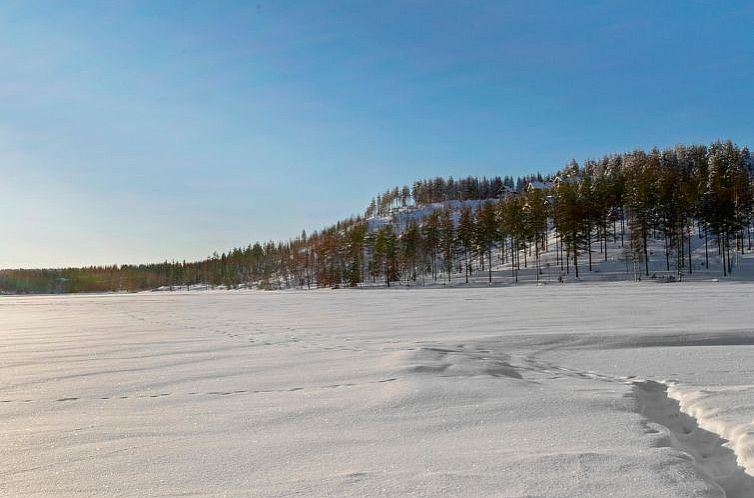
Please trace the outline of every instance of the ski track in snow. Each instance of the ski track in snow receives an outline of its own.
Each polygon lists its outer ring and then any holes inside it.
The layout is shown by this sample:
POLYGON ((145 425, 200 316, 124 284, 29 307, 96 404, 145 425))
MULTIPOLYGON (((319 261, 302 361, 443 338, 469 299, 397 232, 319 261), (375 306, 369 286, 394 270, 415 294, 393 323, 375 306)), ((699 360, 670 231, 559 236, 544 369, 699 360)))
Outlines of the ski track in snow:
MULTIPOLYGON (((533 448, 516 456, 500 456, 492 467, 479 466, 479 474, 441 470, 443 460, 421 466, 428 480, 393 469, 387 482, 370 457, 353 453, 330 470, 318 470, 315 450, 271 450, 295 456, 307 470, 296 480, 275 480, 259 475, 250 483, 233 471, 230 492, 208 477, 183 491, 206 495, 282 495, 293 493, 349 495, 418 494, 492 494, 504 484, 505 495, 573 496, 626 495, 651 489, 654 495, 754 497, 754 477, 744 472, 752 463, 752 426, 742 422, 736 407, 754 407, 751 386, 701 386, 684 380, 659 382, 668 376, 647 363, 630 364, 644 349, 663 354, 753 346, 754 334, 739 316, 731 320, 686 320, 687 334, 657 322, 661 314, 640 316, 608 309, 613 300, 593 292, 608 289, 642 307, 669 296, 667 286, 570 288, 549 312, 497 320, 489 304, 524 298, 536 303, 559 297, 558 289, 529 288, 519 297, 507 290, 328 293, 210 294, 203 296, 159 296, 16 298, 0 300, 0 326, 10 332, 0 340, 0 417, 6 424, 0 434, 11 449, 11 462, 0 474, 10 481, 0 487, 10 493, 106 495, 102 482, 118 487, 103 476, 77 488, 49 473, 54 468, 77 468, 78 463, 142 456, 163 443, 170 458, 180 459, 192 440, 192 428, 146 430, 143 444, 116 447, 122 436, 89 434, 94 439, 105 437, 95 448, 72 446, 64 453, 34 453, 37 437, 17 424, 30 425, 42 434, 57 426, 60 435, 46 435, 53 448, 75 438, 86 418, 125 416, 132 410, 161 413, 165 410, 225 410, 213 400, 227 399, 251 413, 260 410, 243 399, 266 397, 262 419, 282 409, 299 422, 278 434, 276 415, 269 419, 265 435, 241 431, 242 438, 270 438, 271 449, 285 444, 298 424, 316 424, 337 416, 317 400, 362 403, 370 410, 357 416, 406 416, 399 423, 409 435, 438 425, 438 435, 473 423, 486 424, 487 416, 504 410, 507 397, 528 407, 527 393, 540 392, 545 404, 575 397, 574 403, 596 403, 583 414, 566 404, 566 418, 588 441, 590 426, 581 419, 595 409, 595 424, 604 411, 646 447, 634 450, 635 441, 603 453, 595 437, 594 449, 568 450, 558 442, 536 446, 551 437, 567 437, 551 427, 528 438, 524 429, 516 438, 533 448), (532 481, 518 469, 525 468, 575 479, 573 486, 532 481), (587 296, 595 302, 595 317, 562 320, 563 314, 587 296), (626 488, 616 476, 600 475, 615 464, 641 483, 626 488), (481 414, 478 422, 452 414, 476 405, 481 414), (635 331, 615 323, 616 313, 636 322, 635 331), (594 367, 611 355, 618 359, 611 371, 594 367), (343 471, 362 457, 367 470, 343 471), (656 476, 634 466, 644 458, 656 476), (37 307, 41 314, 28 325, 29 308, 37 307), (11 477, 30 474, 39 478, 15 482, 11 477), (318 316, 310 315, 329 303, 335 305, 318 316), (499 476, 517 476, 519 482, 499 481, 499 476), (327 393, 352 391, 342 400, 327 393), (454 316, 457 311, 469 317, 468 324, 454 316), (497 482, 488 471, 498 467, 497 482), (397 306, 395 318, 386 311, 397 306)), ((723 289, 700 286, 679 287, 682 297, 668 306, 667 315, 677 317, 724 295, 733 309, 752 297, 749 285, 723 289)), ((146 482, 137 482, 115 490, 114 494, 144 493, 146 482)), ((535 405, 528 418, 554 418, 554 413, 535 405)), ((358 425, 348 433, 357 441, 366 434, 358 425)), ((446 446, 432 437, 427 451, 446 446)), ((474 452, 495 452, 481 444, 474 452)), ((160 493, 176 491, 174 485, 162 487, 160 493)))
POLYGON ((662 427, 658 430, 648 424, 648 433, 661 434, 656 442, 657 446, 664 446, 676 448, 691 456, 697 469, 711 481, 720 486, 728 498, 754 498, 754 477, 746 473, 745 469, 739 466, 736 454, 728 445, 728 441, 717 434, 700 427, 698 420, 683 411, 678 401, 668 396, 668 385, 654 381, 644 381, 635 383, 634 393, 639 402, 640 412, 651 422, 662 427))

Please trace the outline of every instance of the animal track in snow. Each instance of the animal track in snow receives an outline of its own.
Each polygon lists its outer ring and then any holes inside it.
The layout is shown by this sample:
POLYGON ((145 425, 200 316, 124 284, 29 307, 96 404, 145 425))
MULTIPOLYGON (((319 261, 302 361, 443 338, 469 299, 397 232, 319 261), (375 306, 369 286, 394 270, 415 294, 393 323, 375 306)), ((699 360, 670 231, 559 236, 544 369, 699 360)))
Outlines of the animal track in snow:
POLYGON ((400 380, 400 378, 394 377, 389 378, 358 383, 345 383, 306 387, 300 386, 296 386, 288 388, 268 389, 259 389, 255 390, 245 389, 222 391, 216 391, 177 393, 167 392, 136 394, 132 395, 108 396, 82 397, 70 396, 58 398, 51 400, 13 399, 0 399, 0 403, 35 403, 52 402, 56 403, 80 401, 100 401, 134 399, 151 399, 182 395, 189 396, 224 396, 250 394, 281 393, 288 393, 292 392, 325 390, 363 386, 388 383, 400 380))

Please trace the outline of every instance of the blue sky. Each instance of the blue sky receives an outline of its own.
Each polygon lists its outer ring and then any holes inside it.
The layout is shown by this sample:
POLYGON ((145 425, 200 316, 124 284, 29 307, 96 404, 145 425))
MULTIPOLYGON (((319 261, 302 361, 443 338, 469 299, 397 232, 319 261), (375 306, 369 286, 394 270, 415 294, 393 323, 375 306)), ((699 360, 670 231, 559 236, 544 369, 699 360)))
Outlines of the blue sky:
POLYGON ((373 195, 390 187, 433 176, 508 175, 555 171, 572 158, 580 160, 636 148, 712 141, 721 137, 750 145, 754 130, 752 91, 754 87, 754 4, 749 2, 655 1, 334 2, 24 1, 0 3, 0 267, 41 267, 195 259, 258 240, 283 240, 363 211, 373 195))

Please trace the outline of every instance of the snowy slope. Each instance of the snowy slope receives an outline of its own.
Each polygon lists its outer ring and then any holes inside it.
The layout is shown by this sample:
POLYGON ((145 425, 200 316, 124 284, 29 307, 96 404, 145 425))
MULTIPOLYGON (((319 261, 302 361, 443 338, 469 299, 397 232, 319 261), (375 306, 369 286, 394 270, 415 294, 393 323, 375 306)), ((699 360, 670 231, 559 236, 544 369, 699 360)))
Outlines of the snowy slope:
POLYGON ((663 285, 632 283, 454 289, 281 292, 207 292, 96 296, 3 297, 0 301, 0 433, 4 448, 0 494, 8 496, 292 496, 679 496, 754 497, 753 478, 734 463, 750 467, 746 429, 752 417, 754 348, 752 286, 741 283, 694 283, 663 285), (719 436, 732 438, 728 454, 719 436), (680 408, 699 418, 682 419, 680 408))
POLYGON ((396 234, 401 234, 410 223, 414 223, 421 224, 432 212, 443 209, 447 209, 451 211, 451 219, 457 224, 460 216, 460 212, 463 207, 468 206, 474 213, 483 202, 492 202, 492 200, 471 200, 452 200, 440 203, 435 203, 411 205, 393 209, 390 215, 380 216, 372 216, 366 219, 369 231, 375 231, 384 226, 388 225, 392 225, 396 234))
MULTIPOLYGON (((580 251, 579 262, 579 275, 577 279, 572 259, 564 261, 564 250, 560 255, 557 234, 552 225, 548 233, 548 242, 545 250, 541 251, 538 263, 534 249, 519 251, 520 269, 514 273, 509 251, 506 255, 498 245, 493 254, 492 285, 506 285, 516 283, 554 283, 584 281, 631 281, 639 279, 658 281, 683 279, 693 281, 719 279, 747 281, 754 281, 754 253, 744 240, 744 253, 732 251, 733 271, 731 275, 724 275, 721 257, 717 252, 714 238, 710 233, 706 249, 704 235, 694 229, 691 236, 692 274, 687 271, 688 255, 684 256, 684 270, 679 277, 676 258, 672 250, 668 262, 665 255, 664 239, 649 237, 649 276, 645 272, 644 263, 640 261, 635 262, 630 253, 630 229, 616 222, 610 231, 605 252, 601 251, 601 242, 595 238, 592 244, 591 270, 589 266, 589 255, 585 248, 580 251)), ((367 220, 370 232, 390 223, 399 235, 410 222, 422 223, 432 212, 443 208, 451 210, 451 217, 457 225, 462 206, 470 206, 473 213, 485 200, 468 200, 403 207, 396 209, 388 216, 372 217, 367 220)), ((459 252, 454 265, 454 269, 449 282, 445 274, 435 282, 429 275, 422 275, 417 282, 404 280, 405 284, 413 286, 467 286, 489 285, 490 276, 487 266, 487 256, 474 255, 472 259, 472 272, 466 284, 464 257, 459 252)))

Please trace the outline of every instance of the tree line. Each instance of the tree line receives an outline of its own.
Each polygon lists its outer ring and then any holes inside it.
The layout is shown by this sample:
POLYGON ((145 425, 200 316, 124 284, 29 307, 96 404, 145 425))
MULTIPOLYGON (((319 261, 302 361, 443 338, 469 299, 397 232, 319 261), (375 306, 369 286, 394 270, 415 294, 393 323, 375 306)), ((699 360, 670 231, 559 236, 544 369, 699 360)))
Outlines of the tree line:
POLYGON ((99 267, 0 271, 0 291, 13 293, 135 291, 167 286, 220 285, 231 287, 253 284, 260 288, 302 288, 356 286, 366 283, 392 284, 425 281, 450 282, 454 276, 467 280, 481 271, 492 284, 495 264, 505 264, 514 282, 522 268, 539 267, 541 254, 554 252, 557 270, 577 276, 592 269, 595 258, 608 259, 608 242, 622 246, 624 259, 647 277, 650 272, 650 241, 661 242, 664 268, 680 276, 693 272, 692 236, 703 238, 705 267, 715 258, 724 277, 733 272, 733 253, 751 250, 751 229, 754 200, 752 185, 753 163, 748 149, 726 141, 708 145, 693 145, 609 155, 579 164, 574 160, 551 176, 537 174, 515 180, 511 177, 447 179, 437 178, 417 181, 411 186, 396 187, 373 198, 364 215, 353 217, 311 234, 305 232, 286 242, 258 242, 198 261, 99 267))
POLYGON ((542 182, 544 178, 540 172, 534 175, 519 177, 515 180, 512 176, 481 178, 471 176, 459 179, 438 177, 416 181, 412 186, 395 187, 380 194, 372 199, 365 213, 365 217, 390 215, 393 209, 411 204, 424 204, 441 203, 454 200, 473 200, 499 198, 502 192, 521 191, 532 181, 542 182))

